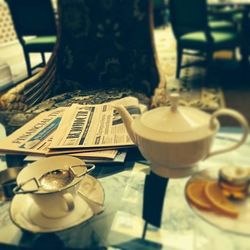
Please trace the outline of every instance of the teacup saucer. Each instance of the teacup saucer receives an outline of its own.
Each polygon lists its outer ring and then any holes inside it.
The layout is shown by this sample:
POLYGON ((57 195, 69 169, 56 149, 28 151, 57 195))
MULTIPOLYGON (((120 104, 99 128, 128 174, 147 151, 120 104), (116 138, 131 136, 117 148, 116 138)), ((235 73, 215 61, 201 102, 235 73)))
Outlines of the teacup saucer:
MULTIPOLYGON (((29 194, 19 194, 14 197, 11 204, 10 209, 10 215, 12 220, 15 224, 21 228, 34 233, 40 233, 60 231, 80 224, 86 221, 95 215, 91 205, 88 204, 85 199, 83 199, 81 195, 77 195, 75 201, 75 206, 74 210, 67 215, 63 217, 59 218, 50 218, 46 217, 42 214, 37 206, 33 201, 29 194)), ((86 196, 88 200, 95 202, 100 205, 101 211, 103 210, 104 196, 104 191, 101 183, 91 176, 86 175, 80 184, 79 190, 82 195, 86 196)))

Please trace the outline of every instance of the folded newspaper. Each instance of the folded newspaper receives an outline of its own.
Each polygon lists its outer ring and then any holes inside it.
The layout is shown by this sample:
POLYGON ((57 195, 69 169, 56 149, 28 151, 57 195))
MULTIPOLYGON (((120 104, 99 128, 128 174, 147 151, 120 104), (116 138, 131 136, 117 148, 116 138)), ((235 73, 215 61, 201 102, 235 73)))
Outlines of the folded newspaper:
MULTIPOLYGON (((71 154, 69 155, 77 157, 85 161, 85 163, 92 163, 96 164, 101 163, 101 164, 106 163, 116 163, 114 164, 124 163, 127 153, 126 151, 111 150, 115 152, 115 153, 114 157, 105 157, 109 154, 105 154, 105 155, 103 158, 104 153, 102 153, 109 150, 104 150, 106 151, 99 151, 91 152, 87 152, 87 154, 94 155, 95 153, 95 157, 89 157, 84 154, 71 154)), ((47 156, 39 156, 29 155, 24 158, 24 161, 29 162, 33 162, 46 157, 47 156)))
POLYGON ((72 154, 95 151, 101 150, 100 155, 105 154, 107 158, 115 153, 112 150, 134 146, 118 113, 113 106, 116 104, 121 104, 125 106, 132 115, 136 116, 146 107, 139 104, 138 98, 132 97, 127 97, 108 103, 93 105, 84 105, 74 104, 70 107, 63 107, 44 112, 40 114, 6 138, 0 141, 0 153, 34 155, 45 155, 68 154, 72 154))

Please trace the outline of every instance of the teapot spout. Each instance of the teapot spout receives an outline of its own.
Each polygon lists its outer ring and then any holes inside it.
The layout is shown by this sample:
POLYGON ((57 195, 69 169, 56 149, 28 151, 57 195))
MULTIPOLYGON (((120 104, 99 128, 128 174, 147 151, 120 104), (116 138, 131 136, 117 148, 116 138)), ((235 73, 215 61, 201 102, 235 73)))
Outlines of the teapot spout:
POLYGON ((127 110, 123 105, 118 105, 113 107, 117 110, 121 117, 125 126, 130 137, 132 141, 136 144, 137 144, 136 137, 136 136, 133 131, 131 126, 133 121, 133 118, 132 117, 127 110))

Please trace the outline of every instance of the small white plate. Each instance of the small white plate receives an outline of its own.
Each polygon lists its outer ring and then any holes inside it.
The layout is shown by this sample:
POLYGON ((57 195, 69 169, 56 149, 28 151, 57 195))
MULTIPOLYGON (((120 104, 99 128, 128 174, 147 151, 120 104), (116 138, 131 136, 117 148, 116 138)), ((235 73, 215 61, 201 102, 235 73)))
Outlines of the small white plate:
MULTIPOLYGON (((250 197, 243 201, 235 202, 234 203, 237 207, 240 212, 238 218, 232 218, 225 216, 221 214, 214 213, 213 211, 208 211, 200 209, 193 205, 190 201, 186 195, 186 199, 188 203, 196 215, 198 215, 200 218, 218 228, 225 231, 237 234, 242 235, 250 236, 250 197)), ((190 182, 197 180, 217 180, 218 176, 219 168, 210 167, 210 168, 199 172, 189 179, 186 185, 185 190, 185 195, 186 193, 186 189, 190 182)))
MULTIPOLYGON (((95 215, 94 211, 93 211, 91 206, 78 194, 75 200, 75 209, 63 218, 48 218, 43 215, 39 210, 37 206, 33 201, 29 194, 18 194, 20 195, 15 195, 11 203, 10 210, 10 215, 12 220, 15 224, 21 228, 34 233, 40 233, 61 231, 80 224, 86 221, 95 215)), ((104 197, 104 191, 102 186, 100 182, 96 179, 90 175, 86 175, 83 179, 80 184, 79 191, 90 200, 99 204, 102 205, 102 209, 103 211, 104 197)))

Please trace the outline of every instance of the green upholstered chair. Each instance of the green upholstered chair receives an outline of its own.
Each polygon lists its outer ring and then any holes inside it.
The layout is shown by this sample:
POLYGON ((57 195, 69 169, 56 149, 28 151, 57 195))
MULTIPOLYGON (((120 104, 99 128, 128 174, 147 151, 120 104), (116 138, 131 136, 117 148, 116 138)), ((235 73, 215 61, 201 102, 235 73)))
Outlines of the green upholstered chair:
POLYGON ((149 102, 155 90, 159 85, 164 87, 164 79, 158 71, 156 53, 153 41, 152 4, 150 0, 117 0, 113 1, 99 0, 59 0, 58 4, 59 18, 59 29, 58 40, 54 51, 46 67, 29 79, 19 84, 0 96, 0 110, 38 112, 61 106, 67 106, 74 102, 87 103, 99 103, 130 95, 137 96, 141 101, 149 102))
POLYGON ((208 13, 209 17, 213 20, 226 20, 233 21, 235 15, 237 15, 240 13, 242 13, 242 8, 237 6, 231 5, 224 5, 226 6, 220 5, 210 5, 208 9, 208 13))
POLYGON ((220 31, 224 32, 222 31, 229 32, 227 31, 231 32, 232 30, 232 32, 236 31, 236 26, 234 22, 233 21, 223 20, 209 20, 208 23, 209 26, 212 31, 220 31))
POLYGON ((169 4, 170 12, 170 17, 172 26, 177 42, 177 66, 176 77, 179 78, 182 65, 182 58, 184 53, 192 51, 196 51, 199 55, 204 54, 206 58, 207 65, 211 65, 213 57, 213 52, 221 50, 232 50, 234 51, 238 44, 238 38, 236 32, 216 31, 210 28, 208 21, 207 10, 207 5, 206 0, 188 0, 184 1, 180 0, 170 0, 169 4))
POLYGON ((243 10, 241 7, 232 5, 224 6, 216 5, 212 5, 208 7, 208 13, 209 23, 211 23, 210 27, 214 30, 223 31, 227 31, 238 30, 239 23, 242 18, 242 14, 243 10), (218 25, 217 23, 222 23, 218 25))
POLYGON ((21 45, 23 49, 27 68, 28 75, 31 76, 33 67, 31 66, 30 53, 41 53, 42 59, 42 66, 44 66, 46 62, 45 59, 45 52, 52 52, 56 41, 56 24, 53 7, 50 0, 6 0, 10 11, 16 32, 21 45))
POLYGON ((247 67, 247 69, 246 71, 249 76, 248 70, 250 65, 250 25, 250 6, 245 6, 244 13, 243 11, 243 16, 241 22, 241 47, 242 65, 247 67))

